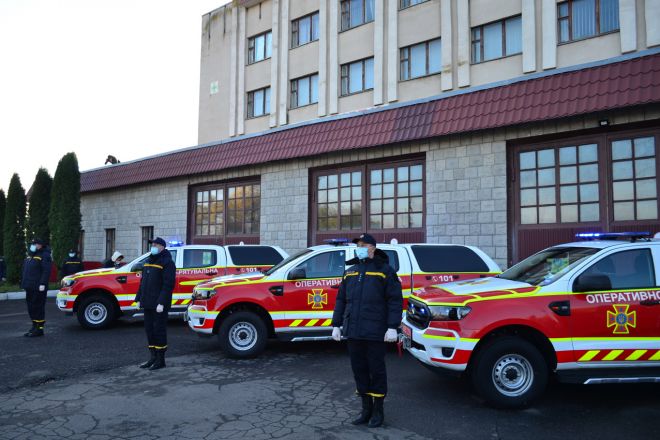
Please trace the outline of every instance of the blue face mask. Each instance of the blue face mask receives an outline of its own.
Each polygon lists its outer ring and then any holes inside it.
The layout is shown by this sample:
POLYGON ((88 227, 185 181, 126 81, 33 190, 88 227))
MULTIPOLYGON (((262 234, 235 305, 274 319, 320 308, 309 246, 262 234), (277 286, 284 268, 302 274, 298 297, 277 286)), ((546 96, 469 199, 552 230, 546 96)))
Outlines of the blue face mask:
POLYGON ((159 251, 158 247, 154 246, 153 245, 150 249, 151 254, 153 255, 157 255, 159 252, 159 251))
POLYGON ((360 260, 368 258, 368 248, 364 247, 359 247, 357 248, 356 249, 356 255, 360 260))
POLYGON ((32 244, 30 247, 30 252, 35 253, 37 249, 36 245, 32 244))
POLYGON ((68 254, 70 258, 76 257, 74 256, 77 254, 74 253, 70 253, 68 254))

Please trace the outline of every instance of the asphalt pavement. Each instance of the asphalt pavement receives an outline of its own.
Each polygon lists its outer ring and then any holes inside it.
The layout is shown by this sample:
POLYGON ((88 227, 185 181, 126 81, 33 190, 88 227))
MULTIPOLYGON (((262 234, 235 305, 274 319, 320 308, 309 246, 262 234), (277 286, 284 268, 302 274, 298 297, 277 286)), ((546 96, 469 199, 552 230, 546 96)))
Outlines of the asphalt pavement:
POLYGON ((270 343, 265 354, 254 360, 229 360, 219 351, 216 339, 201 339, 179 320, 170 320, 167 368, 153 373, 136 368, 148 355, 141 321, 121 322, 104 332, 81 329, 76 319, 59 312, 50 298, 47 305, 46 337, 25 339, 22 335, 30 326, 23 300, 0 301, 0 439, 65 438, 69 439, 154 438, 220 439, 231 438, 269 439, 274 438, 311 439, 562 439, 660 439, 660 385, 577 386, 551 383, 544 397, 531 408, 517 412, 491 409, 473 394, 465 381, 439 376, 425 369, 407 354, 400 358, 392 347, 387 357, 390 390, 385 404, 386 428, 370 429, 349 424, 359 407, 344 344, 331 342, 303 343, 270 343))

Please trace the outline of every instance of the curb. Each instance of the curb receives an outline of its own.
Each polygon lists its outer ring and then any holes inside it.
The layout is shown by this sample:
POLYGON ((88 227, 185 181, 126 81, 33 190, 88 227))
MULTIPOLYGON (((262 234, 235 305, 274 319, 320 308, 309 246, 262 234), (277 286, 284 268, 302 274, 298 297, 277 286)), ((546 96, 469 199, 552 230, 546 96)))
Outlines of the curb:
MULTIPOLYGON (((26 295, 27 294, 23 291, 19 292, 14 292, 0 293, 0 301, 11 300, 25 299, 26 295)), ((51 298, 57 296, 58 290, 49 290, 47 293, 47 297, 51 298)))

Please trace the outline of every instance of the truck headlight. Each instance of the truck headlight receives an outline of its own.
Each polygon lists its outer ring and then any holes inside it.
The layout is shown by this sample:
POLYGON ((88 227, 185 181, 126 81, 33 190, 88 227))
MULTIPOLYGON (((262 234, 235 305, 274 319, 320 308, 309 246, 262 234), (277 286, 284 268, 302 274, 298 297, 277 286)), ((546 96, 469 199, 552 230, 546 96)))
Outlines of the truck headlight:
POLYGON ((195 287, 193 290, 193 299, 198 299, 203 300, 208 299, 214 296, 215 295, 215 291, 213 288, 212 290, 202 289, 195 287))
POLYGON ((431 316, 431 320, 442 321, 453 321, 462 319, 470 313, 471 308, 467 306, 429 306, 431 316))
POLYGON ((62 278, 61 285, 63 287, 71 287, 75 282, 75 280, 70 278, 64 278, 63 280, 62 278))

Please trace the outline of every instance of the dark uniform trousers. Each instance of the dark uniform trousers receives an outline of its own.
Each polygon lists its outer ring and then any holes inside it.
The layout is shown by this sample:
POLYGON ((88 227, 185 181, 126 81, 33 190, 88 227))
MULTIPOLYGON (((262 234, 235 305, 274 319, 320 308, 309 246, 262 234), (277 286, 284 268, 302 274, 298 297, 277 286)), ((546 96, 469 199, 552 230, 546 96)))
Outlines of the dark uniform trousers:
POLYGON ((26 289, 26 300, 29 314, 30 318, 35 324, 39 324, 43 325, 45 317, 45 306, 47 294, 45 290, 41 292, 37 289, 26 289))
POLYGON ((353 373, 357 388, 357 393, 370 395, 373 397, 384 397, 387 393, 387 381, 385 361, 386 345, 385 341, 375 341, 352 339, 348 339, 347 344, 353 373))
POLYGON ((167 348, 167 331, 168 313, 165 309, 162 313, 157 313, 155 309, 144 309, 144 323, 148 341, 149 348, 153 348, 159 350, 163 350, 167 348))

